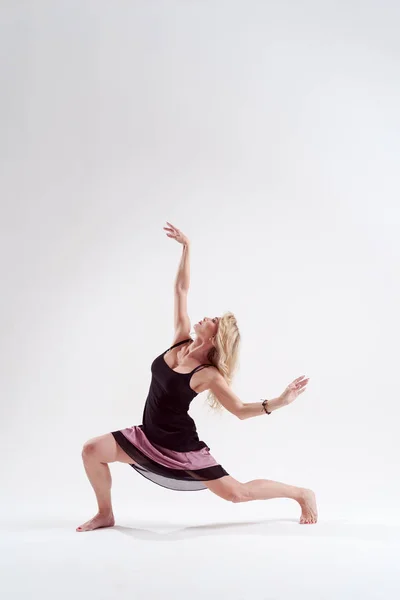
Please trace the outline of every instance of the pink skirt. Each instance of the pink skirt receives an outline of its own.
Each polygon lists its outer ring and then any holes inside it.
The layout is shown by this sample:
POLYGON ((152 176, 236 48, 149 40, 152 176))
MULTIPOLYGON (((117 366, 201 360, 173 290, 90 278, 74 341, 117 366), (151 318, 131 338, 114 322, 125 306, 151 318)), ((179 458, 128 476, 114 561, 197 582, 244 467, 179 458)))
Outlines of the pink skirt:
POLYGON ((134 426, 111 432, 118 444, 134 461, 130 466, 149 480, 169 489, 184 491, 205 489, 208 487, 202 482, 215 479, 229 475, 210 453, 208 446, 195 451, 183 452, 168 449, 151 442, 147 437, 140 426, 134 426))

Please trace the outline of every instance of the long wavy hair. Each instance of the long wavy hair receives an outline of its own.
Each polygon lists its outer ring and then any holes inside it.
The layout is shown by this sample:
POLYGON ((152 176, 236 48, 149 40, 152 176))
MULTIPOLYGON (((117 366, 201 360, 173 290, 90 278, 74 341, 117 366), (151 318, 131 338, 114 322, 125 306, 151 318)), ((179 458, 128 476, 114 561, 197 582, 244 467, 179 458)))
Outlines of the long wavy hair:
MULTIPOLYGON (((236 318, 232 312, 228 311, 220 318, 217 333, 214 337, 214 346, 209 351, 207 356, 208 362, 214 365, 224 378, 228 385, 231 384, 233 377, 237 370, 239 365, 239 354, 241 338, 236 318)), ((209 407, 219 411, 224 408, 211 390, 208 390, 206 401, 209 407)))

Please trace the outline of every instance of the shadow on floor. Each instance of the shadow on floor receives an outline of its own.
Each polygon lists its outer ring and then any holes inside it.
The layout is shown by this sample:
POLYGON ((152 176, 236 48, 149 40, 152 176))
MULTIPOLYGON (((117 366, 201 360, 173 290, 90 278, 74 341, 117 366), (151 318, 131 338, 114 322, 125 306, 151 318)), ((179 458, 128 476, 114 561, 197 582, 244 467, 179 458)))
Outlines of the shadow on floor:
MULTIPOLYGON (((206 536, 226 536, 253 535, 269 537, 315 537, 328 539, 359 540, 375 542, 389 542, 400 543, 400 525, 383 523, 355 523, 338 520, 320 520, 315 524, 300 524, 298 518, 277 518, 265 520, 232 522, 219 522, 196 525, 187 525, 180 523, 168 523, 164 521, 147 520, 139 520, 135 523, 127 525, 116 525, 111 528, 102 528, 89 532, 83 532, 79 535, 112 535, 119 534, 140 540, 157 541, 172 541, 190 539, 206 536)), ((78 535, 75 529, 77 525, 76 521, 49 516, 48 518, 24 518, 13 521, 9 520, 0 524, 0 531, 14 533, 46 532, 52 533, 68 531, 78 535)))
POLYGON ((217 523, 189 526, 160 524, 140 522, 138 526, 125 526, 117 525, 112 528, 113 531, 138 539, 169 541, 181 540, 211 535, 212 536, 231 535, 292 536, 323 537, 328 538, 362 540, 368 541, 396 542, 400 543, 400 526, 384 524, 358 524, 335 521, 320 521, 316 524, 300 524, 297 519, 279 518, 259 521, 217 523))

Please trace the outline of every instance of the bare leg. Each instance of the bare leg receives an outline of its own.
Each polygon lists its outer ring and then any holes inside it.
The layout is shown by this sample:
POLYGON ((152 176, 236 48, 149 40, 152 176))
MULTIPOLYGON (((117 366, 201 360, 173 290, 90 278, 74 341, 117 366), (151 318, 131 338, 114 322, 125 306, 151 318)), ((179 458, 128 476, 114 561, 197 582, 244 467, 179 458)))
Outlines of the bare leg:
POLYGON ((269 499, 282 497, 294 499, 301 507, 302 511, 300 519, 301 524, 317 523, 318 515, 315 495, 313 491, 307 488, 296 487, 272 480, 260 479, 254 480, 244 483, 239 482, 229 475, 216 480, 204 482, 210 490, 221 497, 234 503, 269 499))
POLYGON ((111 433, 91 439, 83 445, 82 457, 86 473, 93 488, 96 496, 98 507, 98 513, 91 519, 76 529, 79 532, 91 530, 102 527, 112 527, 115 523, 111 500, 111 486, 112 482, 111 475, 108 463, 117 461, 132 464, 134 463, 133 459, 130 457, 119 447, 111 433))

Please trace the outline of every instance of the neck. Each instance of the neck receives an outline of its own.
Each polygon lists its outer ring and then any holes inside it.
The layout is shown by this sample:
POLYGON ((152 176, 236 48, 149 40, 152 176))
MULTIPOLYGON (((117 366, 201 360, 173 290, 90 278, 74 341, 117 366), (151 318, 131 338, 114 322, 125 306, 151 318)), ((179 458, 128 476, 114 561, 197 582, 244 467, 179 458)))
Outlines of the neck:
POLYGON ((214 346, 210 341, 206 341, 196 338, 190 345, 188 349, 188 353, 193 357, 202 362, 208 360, 207 356, 209 351, 214 346))

